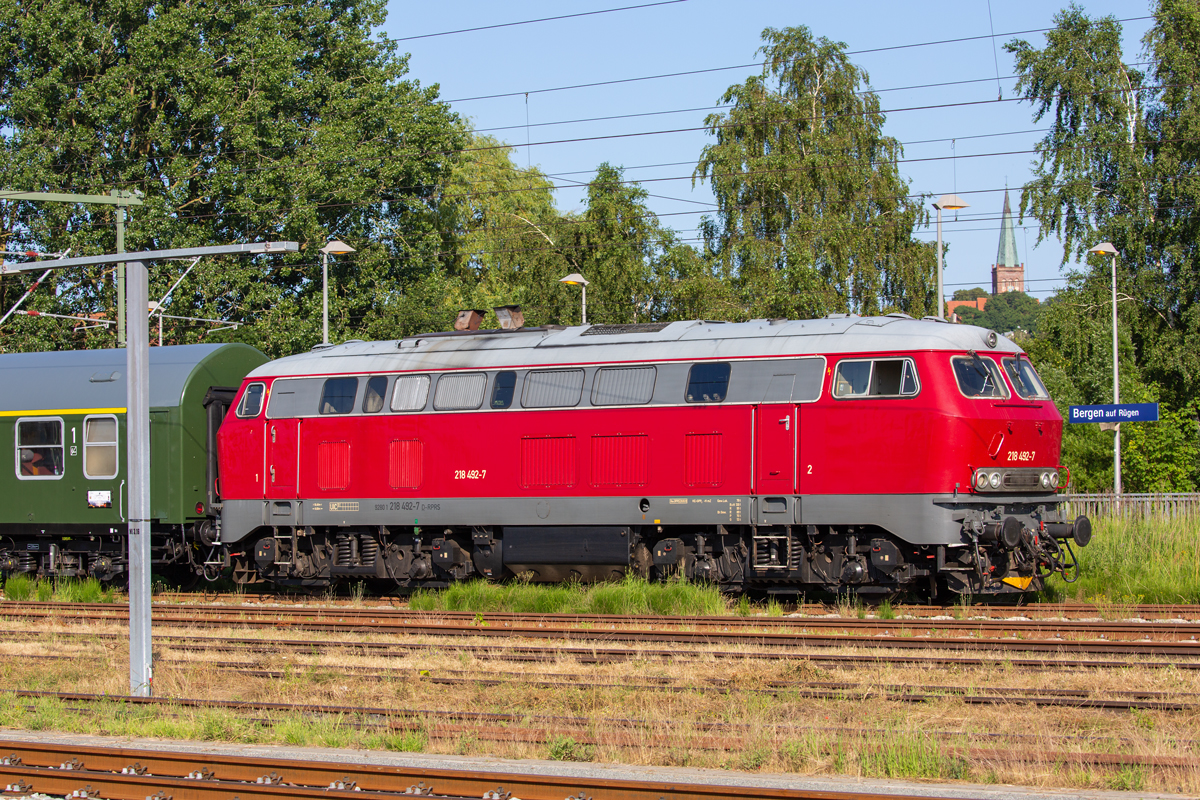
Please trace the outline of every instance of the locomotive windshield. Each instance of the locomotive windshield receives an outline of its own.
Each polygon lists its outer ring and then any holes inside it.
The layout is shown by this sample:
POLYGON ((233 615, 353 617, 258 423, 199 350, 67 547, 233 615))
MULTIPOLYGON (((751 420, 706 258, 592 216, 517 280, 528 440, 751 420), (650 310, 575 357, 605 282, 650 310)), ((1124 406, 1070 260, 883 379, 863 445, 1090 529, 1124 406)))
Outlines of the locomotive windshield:
POLYGON ((1022 398, 1029 399, 1049 399, 1048 392, 1030 362, 1026 358, 1017 357, 1003 359, 1004 368, 1009 377, 1015 392, 1022 398))
POLYGON ((687 402, 720 402, 726 398, 731 368, 729 363, 699 363, 693 365, 689 373, 688 385, 685 397, 687 402))
POLYGON ((973 353, 971 355, 954 357, 952 363, 960 391, 967 397, 989 397, 1004 398, 1008 396, 1005 385, 995 362, 973 353))

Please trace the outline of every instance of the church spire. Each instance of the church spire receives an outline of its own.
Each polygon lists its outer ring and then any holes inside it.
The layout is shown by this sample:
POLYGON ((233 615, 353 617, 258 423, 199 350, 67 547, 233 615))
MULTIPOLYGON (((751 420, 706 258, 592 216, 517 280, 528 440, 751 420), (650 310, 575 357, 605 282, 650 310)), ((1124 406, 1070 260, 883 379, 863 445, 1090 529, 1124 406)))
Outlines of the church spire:
POLYGON ((1015 230, 1008 191, 1006 187, 1002 218, 1002 225, 996 265, 1002 267, 1016 267, 1020 265, 1015 238, 1015 230))

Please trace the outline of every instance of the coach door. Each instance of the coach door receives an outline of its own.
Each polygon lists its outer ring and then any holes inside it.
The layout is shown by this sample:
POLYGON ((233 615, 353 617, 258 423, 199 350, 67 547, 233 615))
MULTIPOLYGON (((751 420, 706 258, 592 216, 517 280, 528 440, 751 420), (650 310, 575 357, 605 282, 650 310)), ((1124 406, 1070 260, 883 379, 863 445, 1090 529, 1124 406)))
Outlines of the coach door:
POLYGON ((756 410, 755 459, 755 493, 759 495, 790 495, 794 493, 795 477, 795 445, 797 433, 797 406, 791 403, 781 404, 760 404, 756 410))
POLYGON ((268 419, 266 441, 266 459, 265 496, 269 499, 288 499, 297 497, 298 437, 299 419, 268 419))

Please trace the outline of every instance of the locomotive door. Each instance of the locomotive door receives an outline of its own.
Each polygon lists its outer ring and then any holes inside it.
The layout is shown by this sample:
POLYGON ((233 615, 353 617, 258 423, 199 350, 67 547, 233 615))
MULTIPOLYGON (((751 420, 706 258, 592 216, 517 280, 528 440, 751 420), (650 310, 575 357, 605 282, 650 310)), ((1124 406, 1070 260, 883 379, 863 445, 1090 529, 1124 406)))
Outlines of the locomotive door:
POLYGON ((268 421, 268 428, 266 438, 266 456, 265 497, 269 499, 290 499, 298 497, 297 469, 298 465, 298 437, 299 419, 275 419, 268 421))
POLYGON ((755 453, 755 492, 760 495, 793 495, 795 480, 795 447, 798 417, 795 404, 761 404, 756 409, 755 453))

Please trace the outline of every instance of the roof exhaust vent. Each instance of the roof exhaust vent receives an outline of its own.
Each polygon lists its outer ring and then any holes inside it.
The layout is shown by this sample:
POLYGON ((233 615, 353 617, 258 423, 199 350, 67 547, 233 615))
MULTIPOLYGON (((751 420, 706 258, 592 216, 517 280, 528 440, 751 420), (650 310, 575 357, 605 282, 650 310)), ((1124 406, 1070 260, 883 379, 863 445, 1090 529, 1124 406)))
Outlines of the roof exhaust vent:
POLYGON ((485 313, 483 310, 469 309, 459 310, 459 312, 454 324, 455 331, 473 331, 478 329, 483 319, 485 313))
POLYGON ((523 313, 519 305, 509 305, 507 306, 493 308, 502 330, 514 330, 524 327, 524 322, 523 313))

